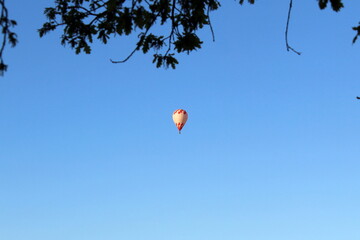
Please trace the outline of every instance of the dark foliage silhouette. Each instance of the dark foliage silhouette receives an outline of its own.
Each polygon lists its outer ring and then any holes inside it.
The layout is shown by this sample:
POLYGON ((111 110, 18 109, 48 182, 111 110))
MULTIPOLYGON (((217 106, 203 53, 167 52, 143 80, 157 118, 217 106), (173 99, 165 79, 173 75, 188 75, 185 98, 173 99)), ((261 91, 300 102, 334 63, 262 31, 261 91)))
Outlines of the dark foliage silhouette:
MULTIPOLYGON (((190 53, 201 48, 203 43, 198 34, 206 26, 215 41, 215 37, 209 14, 221 7, 220 0, 54 0, 54 6, 46 8, 44 12, 47 20, 39 30, 40 37, 54 30, 62 30, 61 45, 68 45, 75 50, 76 55, 82 52, 91 54, 91 45, 96 38, 105 44, 113 37, 127 35, 136 34, 138 38, 132 51, 121 60, 110 60, 114 63, 123 63, 130 59, 136 51, 145 53, 153 52, 153 62, 157 67, 174 68, 179 63, 175 55, 181 53, 190 53)), ((7 70, 7 66, 3 60, 3 53, 7 42, 14 47, 17 42, 17 35, 10 29, 16 25, 16 21, 8 19, 8 11, 5 5, 5 0, 0 0, 1 12, 0 24, 2 28, 3 40, 0 50, 0 74, 7 70)), ((338 12, 344 7, 342 0, 317 0, 320 9, 326 9, 329 5, 332 10, 338 12)), ((291 10, 293 1, 290 2, 285 34, 286 48, 300 55, 300 53, 290 46, 287 39, 291 10)), ((360 24, 352 29, 357 32, 352 42, 355 43, 360 34, 360 24)), ((240 5, 245 3, 254 4, 256 0, 237 0, 240 5)))

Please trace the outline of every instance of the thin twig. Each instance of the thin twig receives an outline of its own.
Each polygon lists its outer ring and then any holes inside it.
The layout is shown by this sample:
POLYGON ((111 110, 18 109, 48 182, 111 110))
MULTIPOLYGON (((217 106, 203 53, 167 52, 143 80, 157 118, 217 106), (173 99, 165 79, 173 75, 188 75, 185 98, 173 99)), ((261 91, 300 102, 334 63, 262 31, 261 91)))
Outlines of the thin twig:
POLYGON ((210 12, 210 6, 209 4, 207 11, 207 16, 209 23, 210 28, 212 35, 213 42, 215 42, 215 36, 211 21, 210 18, 210 14, 209 16, 210 12))
POLYGON ((167 50, 164 56, 167 56, 171 49, 173 39, 173 35, 176 28, 175 17, 175 12, 176 0, 173 0, 171 14, 171 31, 169 37, 168 35, 169 39, 169 43, 168 43, 169 45, 167 50))
POLYGON ((17 23, 14 21, 9 19, 8 16, 8 11, 5 4, 5 0, 0 0, 1 12, 0 21, 1 31, 3 35, 3 37, 0 49, 0 76, 3 76, 4 72, 7 70, 7 66, 4 62, 3 57, 4 50, 8 39, 13 48, 15 46, 17 42, 16 35, 15 33, 11 32, 10 27, 15 25, 17 23))
POLYGON ((301 55, 301 52, 299 52, 294 49, 289 45, 288 40, 288 29, 291 15, 292 5, 292 0, 290 0, 288 15, 287 20, 285 35, 286 45, 287 51, 291 51, 290 50, 299 55, 301 55))
POLYGON ((1 46, 0 53, 1 62, 3 61, 2 58, 3 52, 6 45, 6 41, 8 33, 8 29, 9 27, 7 17, 8 19, 8 15, 7 8, 5 6, 5 1, 1 1, 2 9, 0 19, 2 20, 1 22, 3 35, 3 41, 1 46))
POLYGON ((97 16, 98 15, 92 12, 94 12, 101 7, 94 9, 96 10, 90 10, 84 7, 80 6, 68 6, 69 9, 81 9, 83 10, 89 15, 97 16))
POLYGON ((115 61, 111 59, 109 60, 113 63, 123 63, 130 59, 134 53, 138 50, 138 45, 124 60, 116 61, 115 61))

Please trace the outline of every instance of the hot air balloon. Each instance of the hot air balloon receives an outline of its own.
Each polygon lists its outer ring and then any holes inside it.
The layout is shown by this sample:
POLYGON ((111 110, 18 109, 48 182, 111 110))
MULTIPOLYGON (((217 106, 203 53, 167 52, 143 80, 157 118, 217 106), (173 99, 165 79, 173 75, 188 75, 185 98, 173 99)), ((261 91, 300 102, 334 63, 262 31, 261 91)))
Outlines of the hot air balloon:
POLYGON ((182 109, 178 109, 174 111, 172 117, 175 124, 179 131, 179 134, 181 134, 181 131, 185 124, 188 118, 188 115, 186 111, 182 109))

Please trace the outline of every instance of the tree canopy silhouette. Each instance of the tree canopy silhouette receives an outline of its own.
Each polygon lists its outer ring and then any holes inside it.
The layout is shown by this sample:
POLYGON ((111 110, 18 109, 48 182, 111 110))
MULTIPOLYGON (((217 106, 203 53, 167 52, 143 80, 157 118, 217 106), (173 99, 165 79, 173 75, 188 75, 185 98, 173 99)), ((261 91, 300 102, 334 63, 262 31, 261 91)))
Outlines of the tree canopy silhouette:
MULTIPOLYGON (((55 0, 56 7, 45 8, 45 14, 48 20, 39 31, 41 37, 47 33, 61 27, 63 31, 61 38, 61 44, 65 45, 69 45, 74 48, 76 53, 84 52, 88 54, 91 52, 91 44, 95 38, 106 44, 111 37, 118 35, 131 35, 139 29, 138 40, 135 44, 133 51, 126 57, 120 60, 110 60, 114 63, 119 63, 126 62, 135 52, 140 51, 147 54, 151 49, 154 53, 153 58, 153 62, 158 67, 162 66, 175 68, 178 63, 175 54, 184 52, 188 54, 193 51, 201 48, 203 42, 198 35, 198 30, 208 26, 214 39, 214 34, 211 23, 210 13, 216 10, 221 6, 219 0, 106 0, 55 0), (160 25, 166 29, 166 34, 156 34, 154 28, 160 25)), ((318 0, 320 9, 326 8, 329 2, 334 11, 338 12, 343 6, 342 0, 318 0)), ((352 28, 358 32, 353 41, 355 42, 360 33, 360 26, 352 28)), ((289 46, 286 38, 287 49, 299 53, 289 46)), ((247 0, 248 3, 254 4, 256 0, 247 0)), ((246 0, 239 0, 238 3, 242 5, 246 0)), ((292 0, 291 0, 289 12, 289 21, 292 0)))
MULTIPOLYGON (((221 0, 55 0, 55 6, 46 8, 44 12, 47 20, 39 30, 40 37, 54 30, 61 29, 62 33, 61 40, 61 45, 69 45, 77 54, 81 52, 91 54, 91 45, 94 39, 98 39, 105 45, 111 37, 133 34, 137 33, 138 39, 134 44, 134 48, 125 59, 115 60, 110 60, 114 63, 122 63, 127 61, 135 52, 140 51, 144 53, 153 52, 153 62, 158 67, 170 67, 175 68, 178 62, 174 54, 191 52, 201 48, 203 42, 198 35, 198 30, 208 27, 214 39, 215 39, 210 17, 210 13, 218 9, 221 5, 221 0), (159 26, 163 27, 165 34, 156 33, 159 26)), ((3 35, 3 43, 0 49, 0 71, 6 71, 7 67, 4 63, 2 57, 7 39, 13 47, 17 42, 16 34, 10 31, 10 27, 15 26, 17 22, 9 19, 4 0, 0 0, 0 5, 2 9, 0 21, 3 35)), ((336 13, 344 7, 342 0, 317 0, 320 9, 325 9, 329 4, 336 13)), ((290 4, 285 32, 287 49, 299 54, 288 43, 287 36, 292 4, 292 0, 290 0, 290 4)), ((354 44, 360 34, 360 23, 352 29, 357 32, 353 40, 354 44)), ((249 4, 254 4, 256 0, 247 0, 249 4)), ((244 4, 245 0, 237 0, 240 5, 244 4)))

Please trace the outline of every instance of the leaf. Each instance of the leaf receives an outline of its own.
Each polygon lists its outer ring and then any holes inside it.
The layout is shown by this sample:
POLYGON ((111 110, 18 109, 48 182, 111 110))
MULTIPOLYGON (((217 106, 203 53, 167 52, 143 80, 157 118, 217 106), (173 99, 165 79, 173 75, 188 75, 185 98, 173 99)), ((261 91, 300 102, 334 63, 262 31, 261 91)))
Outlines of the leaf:
MULTIPOLYGON (((341 10, 344 6, 342 2, 342 0, 330 0, 331 6, 333 10, 337 12, 341 10)), ((317 0, 319 1, 319 5, 320 9, 325 9, 327 6, 329 0, 317 0)))
POLYGON ((17 22, 14 20, 10 20, 10 25, 13 27, 17 25, 17 22))
MULTIPOLYGON (((247 1, 251 4, 254 4, 255 2, 255 0, 249 0, 247 1)), ((239 3, 242 5, 244 2, 244 0, 240 0, 239 3)))
POLYGON ((186 52, 188 53, 199 48, 201 48, 201 44, 203 43, 196 34, 192 33, 186 33, 183 35, 178 37, 178 40, 174 42, 175 48, 179 54, 181 52, 186 52))
POLYGON ((353 39, 352 43, 354 44, 357 40, 358 36, 360 36, 360 24, 359 22, 359 26, 351 28, 355 31, 357 31, 357 33, 355 37, 353 39))
POLYGON ((330 0, 332 8, 334 11, 339 12, 341 8, 345 7, 344 6, 342 2, 340 1, 342 0, 330 0))
POLYGON ((91 49, 89 45, 87 43, 84 47, 84 51, 86 54, 90 54, 91 53, 91 49))
POLYGON ((321 9, 325 9, 327 5, 328 1, 329 0, 317 0, 319 1, 318 5, 319 3, 319 8, 321 9))

